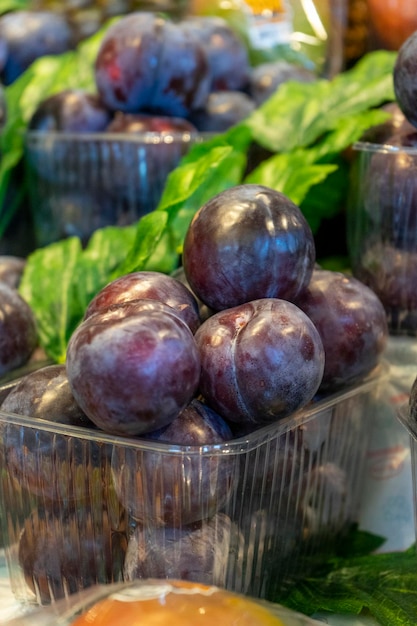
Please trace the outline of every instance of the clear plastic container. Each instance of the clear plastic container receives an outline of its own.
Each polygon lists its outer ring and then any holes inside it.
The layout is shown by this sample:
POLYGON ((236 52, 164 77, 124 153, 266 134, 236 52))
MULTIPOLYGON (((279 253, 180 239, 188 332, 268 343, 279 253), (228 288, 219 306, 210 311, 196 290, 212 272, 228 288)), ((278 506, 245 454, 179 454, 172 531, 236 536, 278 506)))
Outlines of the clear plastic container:
POLYGON ((85 243, 96 229, 111 225, 122 226, 132 224, 143 215, 155 209, 161 196, 167 177, 194 143, 203 140, 207 135, 187 132, 175 133, 160 133, 150 132, 130 134, 104 133, 61 133, 30 131, 25 136, 25 167, 27 171, 36 245, 40 247, 70 236, 79 236, 85 243))
MULTIPOLYGON (((245 436, 220 444, 197 447, 173 445, 107 435, 97 430, 62 425, 0 412, 0 524, 12 589, 19 602, 47 604, 98 583, 112 583, 147 578, 177 578, 214 585, 256 597, 274 600, 324 558, 353 522, 357 522, 363 467, 374 416, 378 410, 379 396, 388 369, 384 363, 363 382, 315 402, 290 417, 245 436)), ((5 396, 12 385, 2 388, 5 396)))
POLYGON ((388 144, 378 139, 375 143, 366 141, 355 143, 350 195, 347 212, 347 240, 353 274, 372 289, 380 298, 386 310, 390 333, 417 336, 417 149, 388 144))

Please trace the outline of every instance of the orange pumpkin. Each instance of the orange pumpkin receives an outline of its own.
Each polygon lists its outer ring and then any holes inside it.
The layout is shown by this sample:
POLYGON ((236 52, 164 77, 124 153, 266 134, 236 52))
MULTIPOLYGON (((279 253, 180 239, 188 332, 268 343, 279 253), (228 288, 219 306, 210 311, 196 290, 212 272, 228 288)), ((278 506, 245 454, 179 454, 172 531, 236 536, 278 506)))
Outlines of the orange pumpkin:
POLYGON ((218 624, 233 624, 233 626, 284 626, 283 622, 272 614, 266 607, 243 596, 222 590, 216 587, 185 581, 149 581, 125 587, 98 601, 72 622, 72 626, 140 626, 161 626, 166 624, 170 626, 212 626, 218 624))

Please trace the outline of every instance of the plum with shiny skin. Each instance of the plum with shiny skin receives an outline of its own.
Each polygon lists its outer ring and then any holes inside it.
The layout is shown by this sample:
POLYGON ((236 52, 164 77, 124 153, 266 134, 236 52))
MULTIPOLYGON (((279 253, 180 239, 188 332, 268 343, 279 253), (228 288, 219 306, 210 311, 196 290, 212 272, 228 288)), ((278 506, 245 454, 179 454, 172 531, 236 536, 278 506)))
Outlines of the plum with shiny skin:
POLYGON ((14 255, 0 255, 0 282, 3 282, 13 288, 18 288, 26 263, 26 258, 14 255))
POLYGON ((0 376, 1 376, 26 363, 37 346, 38 341, 36 321, 34 314, 27 302, 23 299, 15 288, 10 286, 4 282, 0 282, 0 376))
POLYGON ((88 304, 84 317, 85 320, 94 313, 105 310, 111 305, 141 299, 147 299, 159 301, 173 308, 178 315, 182 318, 194 333, 200 325, 200 320, 198 304, 194 296, 186 286, 175 278, 160 272, 143 270, 124 275, 110 282, 99 291, 88 304))
POLYGON ((416 107, 417 89, 417 32, 414 32, 405 40, 399 49, 396 59, 393 72, 393 82, 396 99, 399 106, 407 119, 413 126, 417 127, 417 111, 416 107))
POLYGON ((317 75, 311 70, 291 62, 282 60, 272 61, 262 63, 252 68, 249 81, 249 92, 257 106, 261 105, 283 84, 291 80, 304 83, 310 83, 317 79, 317 75))
POLYGON ((165 133, 169 134, 184 133, 195 133, 198 131, 193 124, 185 118, 165 115, 154 115, 147 113, 124 113, 118 110, 106 128, 106 132, 123 133, 165 133))
POLYGON ((417 160, 412 151, 417 148, 417 130, 413 132, 398 132, 386 138, 386 143, 392 146, 391 150, 383 149, 372 154, 368 166, 361 182, 364 209, 371 222, 370 229, 380 232, 382 240, 399 248, 412 251, 417 248, 417 185, 416 181, 417 169, 417 160))
POLYGON ((250 302, 216 313, 202 323, 195 336, 201 360, 200 392, 209 404, 223 417, 233 422, 249 423, 261 426, 281 419, 307 404, 314 396, 321 382, 324 366, 324 351, 320 335, 308 316, 292 303, 279 299, 267 298, 250 302))
POLYGON ((246 93, 239 91, 224 90, 210 93, 204 108, 191 114, 190 119, 200 132, 223 132, 227 130, 232 126, 247 118, 255 109, 255 103, 246 93))
POLYGON ((5 85, 10 85, 38 58, 47 55, 57 55, 65 52, 73 48, 73 39, 71 29, 65 17, 54 11, 40 11, 19 10, 7 12, 0 17, 0 38, 7 43, 7 52, 2 74, 2 80, 5 85))
POLYGON ((105 448, 95 441, 91 441, 87 455, 82 439, 71 437, 63 432, 54 432, 54 425, 59 424, 97 430, 95 426, 77 404, 72 394, 66 373, 65 364, 55 364, 42 367, 22 377, 11 390, 0 406, 1 411, 29 417, 40 427, 24 427, 14 423, 5 423, 2 429, 4 463, 12 480, 17 482, 20 488, 27 489, 31 495, 38 497, 44 507, 53 508, 58 502, 62 506, 78 506, 94 492, 97 503, 100 492, 104 501, 111 501, 108 491, 111 487, 110 458, 105 448), (83 474, 82 482, 77 479, 81 469, 83 474))
POLYGON ((194 396, 199 382, 200 366, 199 354, 191 330, 172 308, 162 302, 149 300, 136 301, 130 312, 119 309, 95 313, 80 323, 69 340, 66 363, 68 378, 76 401, 92 421, 101 429, 110 433, 124 435, 134 435, 155 430, 170 423, 181 412, 194 396))
POLYGON ((129 538, 124 565, 124 580, 134 580, 140 578, 174 578, 224 586, 226 582, 226 575, 231 555, 238 553, 241 540, 239 532, 228 516, 221 512, 208 520, 203 520, 180 528, 170 527, 153 528, 149 526, 137 526, 129 538))
POLYGON ((210 89, 210 75, 205 51, 199 41, 193 36, 182 29, 175 23, 157 14, 137 11, 124 16, 109 28, 103 38, 95 62, 95 78, 98 91, 107 107, 112 110, 133 113, 142 111, 183 117, 187 117, 191 111, 204 105, 210 89))
POLYGON ((385 309, 389 325, 390 331, 395 333, 400 332, 415 334, 416 328, 417 298, 417 253, 401 249, 380 241, 376 241, 371 237, 363 244, 363 250, 354 264, 353 271, 356 278, 368 286, 380 299, 385 309))
POLYGON ((24 523, 18 546, 18 560, 25 580, 40 604, 48 604, 99 583, 109 583, 122 580, 123 565, 127 548, 127 537, 124 529, 113 528, 105 514, 96 520, 87 508, 80 511, 67 513, 61 510, 59 514, 38 510, 34 510, 24 523))
POLYGON ((381 360, 388 340, 388 330, 386 314, 382 303, 376 294, 366 285, 354 277, 335 271, 316 268, 308 285, 295 301, 295 302, 313 322, 321 337, 325 354, 325 365, 320 390, 333 391, 345 385, 354 383, 370 373, 381 360))
POLYGON ((112 460, 112 471, 114 484, 120 500, 133 518, 141 525, 169 526, 180 526, 211 517, 230 499, 237 475, 238 468, 233 458, 221 453, 201 454, 200 447, 219 444, 232 439, 232 433, 225 420, 200 401, 195 398, 169 425, 141 437, 145 442, 156 442, 164 445, 153 448, 146 443, 142 449, 114 448, 112 460), (178 446, 191 448, 185 455, 178 451, 178 446))
POLYGON ((30 120, 28 126, 29 130, 43 132, 72 132, 76 133, 83 132, 99 132, 105 130, 111 120, 111 113, 101 101, 100 97, 95 93, 90 93, 80 89, 66 89, 48 97, 40 102, 30 120))
POLYGON ((279 191, 261 185, 243 184, 228 189, 214 196, 197 211, 190 224, 185 237, 182 260, 186 277, 193 292, 210 308, 218 311, 260 298, 279 298, 291 300, 308 284, 315 262, 315 246, 312 231, 299 207, 279 191), (208 260, 202 264, 201 259, 208 260))
POLYGON ((1 410, 38 419, 48 420, 57 423, 79 426, 95 427, 89 419, 77 404, 70 388, 64 364, 54 364, 42 367, 26 375, 19 380, 1 404, 1 410))
POLYGON ((211 78, 210 91, 242 91, 247 89, 251 70, 248 51, 245 43, 233 29, 227 21, 217 16, 189 16, 181 20, 180 27, 194 36, 201 42, 206 53, 211 78))

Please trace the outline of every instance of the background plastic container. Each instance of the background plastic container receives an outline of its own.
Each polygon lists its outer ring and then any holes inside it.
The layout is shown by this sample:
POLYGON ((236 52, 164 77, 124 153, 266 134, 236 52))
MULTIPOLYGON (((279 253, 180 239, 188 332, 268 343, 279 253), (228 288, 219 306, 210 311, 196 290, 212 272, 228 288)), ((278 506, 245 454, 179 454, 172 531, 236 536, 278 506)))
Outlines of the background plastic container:
POLYGON ((62 133, 45 133, 30 131, 25 136, 25 167, 27 171, 36 245, 40 247, 70 236, 79 236, 85 243, 96 229, 111 225, 122 226, 132 224, 143 215, 155 209, 161 196, 168 175, 178 164, 181 158, 195 142, 204 140, 205 135, 196 133, 158 133, 150 132, 133 134, 95 133, 70 134, 62 133))
POLYGON ((0 411, 0 469, 1 473, 0 518, 12 590, 20 602, 45 604, 95 584, 142 578, 181 578, 214 585, 256 597, 274 600, 324 558, 357 518, 363 466, 374 414, 387 369, 384 364, 362 383, 314 403, 289 418, 227 443, 197 447, 169 446, 156 442, 111 436, 97 431, 49 423, 0 411))
POLYGON ((380 298, 386 310, 390 333, 417 336, 417 149, 397 146, 379 141, 375 143, 364 141, 354 144, 354 161, 352 169, 351 190, 347 212, 347 241, 353 274, 372 289, 380 298))

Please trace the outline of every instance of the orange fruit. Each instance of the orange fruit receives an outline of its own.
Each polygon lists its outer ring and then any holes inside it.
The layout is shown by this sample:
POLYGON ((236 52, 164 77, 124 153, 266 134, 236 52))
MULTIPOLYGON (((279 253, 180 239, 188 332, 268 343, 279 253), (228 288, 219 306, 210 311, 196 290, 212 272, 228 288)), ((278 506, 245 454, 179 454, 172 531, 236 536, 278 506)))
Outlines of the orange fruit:
POLYGON ((368 9, 371 26, 383 46, 388 49, 393 50, 397 50, 402 44, 417 28, 417 15, 416 4, 411 0, 368 0, 368 9))
POLYGON ((151 581, 138 581, 134 584, 125 586, 95 603, 72 622, 72 626, 144 626, 212 626, 218 624, 233 624, 233 626, 284 626, 283 622, 272 614, 266 607, 245 597, 215 587, 192 582, 165 580, 151 581))

